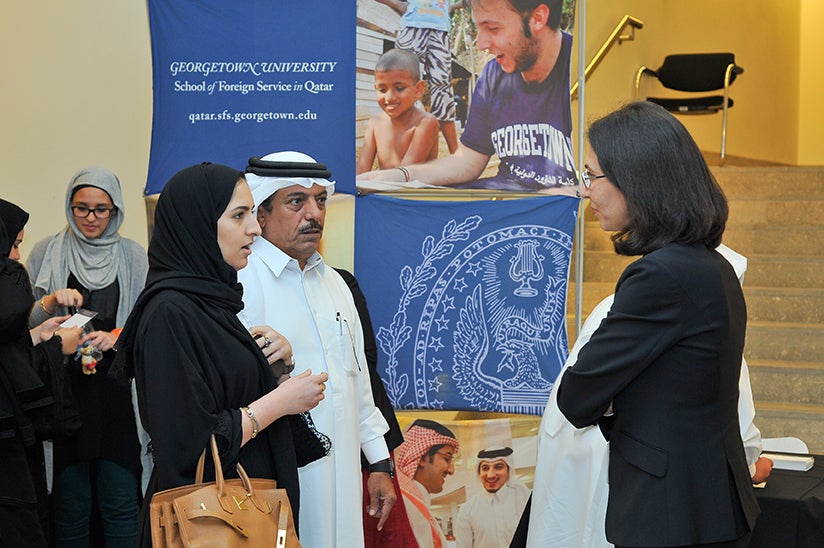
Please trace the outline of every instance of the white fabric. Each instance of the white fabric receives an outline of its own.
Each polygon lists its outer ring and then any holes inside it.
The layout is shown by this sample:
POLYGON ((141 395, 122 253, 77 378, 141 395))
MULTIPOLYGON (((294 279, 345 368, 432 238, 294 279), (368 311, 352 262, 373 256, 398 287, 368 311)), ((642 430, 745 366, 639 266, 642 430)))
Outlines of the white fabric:
MULTIPOLYGON (((261 176, 251 173, 246 173, 245 177, 253 196, 254 203, 256 208, 270 196, 282 188, 295 185, 300 185, 308 189, 317 184, 327 189, 327 196, 334 194, 335 182, 326 179, 307 177, 277 177, 261 176)), ((303 153, 292 151, 283 151, 269 154, 261 158, 262 161, 293 162, 316 163, 315 159, 303 153)))
MULTIPOLYGON (((739 398, 738 407, 740 430, 751 477, 756 473, 756 463, 762 452, 761 431, 754 425, 755 409, 748 367, 746 360, 742 359, 741 371, 739 381, 739 398)), ((722 243, 716 249, 733 267, 740 284, 743 284, 748 262, 746 257, 736 252, 722 243)))
POLYGON ((520 482, 508 481, 498 492, 490 493, 483 489, 464 503, 459 509, 455 530, 456 548, 496 548, 509 546, 530 493, 529 489, 520 482))
MULTIPOLYGON (((553 387, 542 421, 538 439, 538 448, 527 542, 527 548, 540 548, 548 546, 575 548, 604 547, 612 546, 605 538, 605 521, 608 492, 608 444, 597 426, 580 429, 573 428, 557 407, 557 382, 553 387)), ((742 360, 741 375, 739 381, 739 402, 738 409, 741 434, 751 476, 755 470, 755 462, 761 454, 761 434, 753 423, 755 412, 746 361, 742 360)), ((566 368, 574 364, 581 349, 589 340, 611 308, 614 295, 610 295, 595 307, 583 325, 582 329, 558 378, 562 375, 566 368)), ((737 272, 740 280, 744 273, 737 272)))
POLYGON ((720 244, 716 249, 733 267, 740 284, 743 284, 748 262, 746 257, 740 254, 723 244, 720 244))
POLYGON ((151 439, 148 433, 143 426, 140 416, 137 392, 135 380, 133 377, 130 382, 131 400, 136 423, 138 437, 141 445, 140 460, 142 468, 141 471, 140 486, 142 495, 145 496, 154 465, 154 461, 150 448, 151 439))
POLYGON ((761 455, 762 451, 762 438, 760 430, 754 425, 755 413, 755 409, 747 362, 742 357, 742 363, 739 381, 739 392, 738 409, 740 428, 746 459, 749 466, 750 476, 754 476, 756 471, 756 462, 761 455))
POLYGON ((297 375, 308 368, 315 374, 325 371, 329 376, 325 398, 311 413, 317 428, 331 438, 332 448, 330 455, 299 469, 301 492, 299 537, 304 548, 363 547, 361 449, 370 463, 390 457, 383 435, 389 427, 374 403, 364 353, 361 325, 349 288, 335 270, 325 265, 317 252, 308 261, 303 272, 298 263, 265 239, 256 238, 248 266, 239 272, 238 277, 244 288, 245 309, 238 315, 245 325, 269 325, 288 339, 293 346, 297 375))
MULTIPOLYGON (((542 420, 538 436, 538 447, 527 542, 527 547, 590 548, 611 546, 605 538, 605 521, 608 492, 608 445, 598 427, 576 429, 566 419, 557 407, 557 381, 553 387, 542 420)), ((559 376, 577 360, 577 355, 595 331, 611 307, 613 300, 611 295, 595 307, 583 325, 581 331, 559 376)))

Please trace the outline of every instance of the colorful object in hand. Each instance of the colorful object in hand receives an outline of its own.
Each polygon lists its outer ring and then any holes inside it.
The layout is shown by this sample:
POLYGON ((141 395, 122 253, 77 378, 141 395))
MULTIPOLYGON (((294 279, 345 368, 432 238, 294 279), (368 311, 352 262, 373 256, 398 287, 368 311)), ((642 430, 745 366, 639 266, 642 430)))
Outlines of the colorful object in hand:
POLYGON ((92 343, 88 341, 79 347, 74 360, 80 360, 82 367, 82 371, 84 375, 91 375, 97 373, 96 366, 99 360, 103 357, 101 351, 95 347, 92 343))

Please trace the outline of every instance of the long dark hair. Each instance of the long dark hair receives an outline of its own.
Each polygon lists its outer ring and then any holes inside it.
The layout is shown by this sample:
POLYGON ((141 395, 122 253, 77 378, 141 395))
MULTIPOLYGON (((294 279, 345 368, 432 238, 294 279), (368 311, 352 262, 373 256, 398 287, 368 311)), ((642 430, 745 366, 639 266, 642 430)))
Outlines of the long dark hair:
POLYGON ((701 243, 713 249, 720 244, 728 216, 728 206, 724 193, 711 173, 697 145, 686 129, 679 121, 660 106, 644 101, 629 104, 592 123, 588 132, 589 143, 605 175, 624 195, 631 221, 629 226, 611 236, 616 253, 624 255, 643 255, 672 242, 688 244, 701 243))

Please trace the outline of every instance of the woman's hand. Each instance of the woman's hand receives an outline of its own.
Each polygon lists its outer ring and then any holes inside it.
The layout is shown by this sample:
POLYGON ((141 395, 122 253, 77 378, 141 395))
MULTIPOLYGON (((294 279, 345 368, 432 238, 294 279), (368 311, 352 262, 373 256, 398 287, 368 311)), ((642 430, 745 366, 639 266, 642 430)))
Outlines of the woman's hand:
POLYGON ((73 355, 77 350, 82 332, 82 328, 78 327, 71 327, 69 328, 62 328, 58 329, 53 333, 61 337, 62 341, 62 353, 65 355, 73 355))
MULTIPOLYGON (((283 380, 278 387, 246 406, 252 410, 257 420, 257 426, 261 431, 283 416, 297 414, 314 408, 324 397, 324 393, 328 376, 325 372, 314 376, 308 368, 304 373, 283 380)), ((242 413, 242 445, 246 444, 251 438, 253 427, 251 419, 246 417, 242 413)))
POLYGON ((51 294, 44 296, 41 302, 47 313, 54 315, 59 307, 80 307, 83 303, 83 297, 80 292, 74 289, 63 288, 55 291, 51 294))
POLYGON ((60 328, 60 324, 68 319, 71 316, 65 315, 67 316, 60 316, 52 317, 29 331, 34 345, 44 342, 52 338, 55 332, 60 328))
POLYGON ((112 349, 118 338, 118 335, 112 332, 104 331, 94 331, 85 335, 80 339, 79 344, 82 345, 90 341, 92 345, 101 351, 104 352, 112 349))
POLYGON ((324 393, 329 375, 325 372, 315 375, 311 375, 311 369, 307 370, 284 381, 273 391, 284 406, 285 414, 297 414, 312 409, 325 397, 324 393))
POLYGON ((284 360, 287 366, 294 366, 294 360, 292 347, 288 340, 282 335, 269 326, 253 326, 249 330, 259 346, 270 365, 279 359, 284 360))

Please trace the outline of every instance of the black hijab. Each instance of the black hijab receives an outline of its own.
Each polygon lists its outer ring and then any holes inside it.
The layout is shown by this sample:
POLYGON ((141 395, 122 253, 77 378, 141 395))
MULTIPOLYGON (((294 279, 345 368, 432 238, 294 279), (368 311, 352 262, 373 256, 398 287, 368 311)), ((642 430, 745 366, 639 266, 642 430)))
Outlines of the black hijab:
POLYGON ((155 227, 148 251, 149 269, 145 286, 132 311, 117 344, 118 353, 113 369, 113 375, 133 377, 132 351, 138 325, 146 304, 156 294, 165 290, 174 290, 186 294, 221 325, 241 340, 257 346, 235 316, 243 307, 241 286, 237 281, 237 272, 223 258, 217 239, 217 221, 229 204, 237 182, 243 177, 243 173, 229 167, 207 162, 181 170, 171 178, 160 195, 155 213, 155 227))
POLYGON ((0 311, 0 341, 5 342, 18 338, 21 332, 26 330, 30 310, 34 300, 28 276, 22 264, 8 257, 16 237, 23 228, 29 217, 28 213, 12 203, 5 200, 0 199, 0 272, 2 279, 0 290, 2 297, 3 305, 0 311))
POLYGON ((224 305, 241 310, 243 306, 235 269, 226 263, 222 256, 217 240, 217 221, 229 204, 237 182, 244 176, 241 172, 226 166, 205 163, 183 169, 172 177, 162 192, 156 209, 154 234, 148 250, 149 268, 146 289, 165 280, 187 277, 187 285, 196 282, 196 293, 202 292, 221 299, 224 305))
POLYGON ((19 338, 21 331, 26 331, 29 313, 34 300, 28 276, 22 264, 9 258, 10 251, 17 236, 29 218, 29 214, 13 203, 0 199, 0 272, 2 279, 0 290, 2 297, 3 305, 0 311, 0 341, 5 342, 19 338))
MULTIPOLYGON (((0 210, 0 250, 8 249, 10 251, 5 253, 0 252, 0 257, 4 258, 9 256, 12 243, 8 237, 5 224, 2 220, 3 216, 2 214, 2 210, 0 210)), ((0 199, 0 206, 4 206, 9 203, 4 200, 0 199)))
POLYGON ((0 198, 0 216, 3 226, 0 230, 0 256, 7 258, 17 235, 23 229, 29 218, 29 214, 18 206, 0 198))

